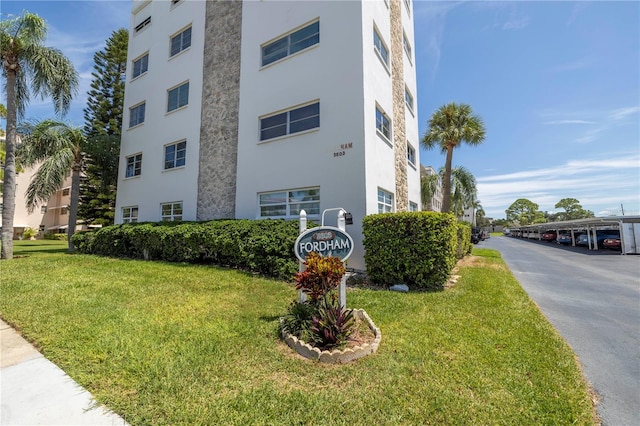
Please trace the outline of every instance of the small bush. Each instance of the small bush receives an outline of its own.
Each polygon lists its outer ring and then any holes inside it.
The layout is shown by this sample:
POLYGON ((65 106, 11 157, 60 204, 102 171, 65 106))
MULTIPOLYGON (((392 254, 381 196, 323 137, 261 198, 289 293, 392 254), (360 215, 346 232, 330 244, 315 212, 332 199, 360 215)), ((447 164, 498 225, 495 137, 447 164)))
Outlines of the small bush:
POLYGON ((305 270, 295 274, 296 288, 303 291, 310 298, 304 302, 292 302, 287 315, 283 317, 281 324, 283 330, 320 349, 333 349, 345 347, 354 329, 355 321, 352 310, 340 306, 336 291, 346 270, 342 261, 334 256, 322 257, 312 251, 304 262, 305 270))
POLYGON ((30 239, 36 236, 37 232, 33 229, 29 227, 28 227, 24 229, 23 234, 23 238, 26 239, 30 239))
POLYGON ((67 234, 65 233, 54 233, 48 232, 50 233, 45 233, 43 237, 46 240, 53 240, 66 241, 67 239, 67 234))
POLYGON ((389 213, 369 215, 363 219, 363 228, 366 266, 369 279, 379 285, 389 286, 397 284, 405 284, 413 288, 429 290, 441 290, 446 282, 453 267, 455 267, 458 242, 458 233, 457 220, 452 214, 431 212, 413 212, 409 213, 389 213))

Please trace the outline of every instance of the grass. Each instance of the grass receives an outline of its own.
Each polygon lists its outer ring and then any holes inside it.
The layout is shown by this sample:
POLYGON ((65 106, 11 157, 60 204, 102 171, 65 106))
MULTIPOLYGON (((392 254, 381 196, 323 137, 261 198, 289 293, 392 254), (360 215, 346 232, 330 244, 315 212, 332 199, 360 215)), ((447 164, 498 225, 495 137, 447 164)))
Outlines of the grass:
POLYGON ((495 250, 478 249, 460 265, 458 284, 443 292, 406 294, 362 289, 348 290, 347 304, 365 309, 384 335, 378 353, 346 365, 323 365, 298 357, 277 338, 277 321, 297 294, 291 284, 212 267, 125 260, 66 254, 62 243, 61 252, 37 251, 29 244, 16 243, 15 254, 27 256, 1 262, 0 313, 50 359, 132 425, 187 425, 214 424, 245 425, 340 424, 535 425, 596 424, 595 410, 574 354, 521 289, 495 250))

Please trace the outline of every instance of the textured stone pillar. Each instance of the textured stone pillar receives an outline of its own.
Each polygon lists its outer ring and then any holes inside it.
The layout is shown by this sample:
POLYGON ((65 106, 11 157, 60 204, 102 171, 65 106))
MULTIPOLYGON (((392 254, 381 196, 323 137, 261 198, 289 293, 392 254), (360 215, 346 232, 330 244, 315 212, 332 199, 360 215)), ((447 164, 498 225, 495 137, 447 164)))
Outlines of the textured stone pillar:
POLYGON ((206 6, 202 104, 197 207, 197 220, 206 220, 235 217, 239 109, 241 36, 242 20, 242 0, 213 1, 209 0, 206 6))
POLYGON ((396 212, 408 211, 409 206, 408 193, 407 162, 407 146, 405 120, 405 87, 403 65, 404 56, 402 16, 402 0, 390 0, 391 58, 392 91, 393 103, 393 116, 392 129, 395 159, 395 167, 396 187, 395 191, 396 205, 396 212))

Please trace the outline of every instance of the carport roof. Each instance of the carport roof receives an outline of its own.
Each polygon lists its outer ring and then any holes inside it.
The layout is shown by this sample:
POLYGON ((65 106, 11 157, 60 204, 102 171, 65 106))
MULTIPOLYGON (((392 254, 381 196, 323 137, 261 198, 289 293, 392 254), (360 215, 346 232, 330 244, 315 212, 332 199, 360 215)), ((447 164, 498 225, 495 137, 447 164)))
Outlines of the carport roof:
POLYGON ((520 226, 511 228, 512 230, 516 229, 532 229, 543 230, 560 229, 581 228, 585 228, 593 226, 619 225, 623 223, 640 223, 640 215, 633 215, 631 216, 615 216, 597 217, 564 221, 552 222, 520 226))

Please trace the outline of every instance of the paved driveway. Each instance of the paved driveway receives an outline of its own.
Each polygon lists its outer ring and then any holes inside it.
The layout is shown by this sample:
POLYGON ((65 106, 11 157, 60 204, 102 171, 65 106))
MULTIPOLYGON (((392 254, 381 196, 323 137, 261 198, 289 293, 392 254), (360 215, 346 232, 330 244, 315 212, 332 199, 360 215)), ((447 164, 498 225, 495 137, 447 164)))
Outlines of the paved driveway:
POLYGON ((580 359, 586 377, 592 384, 601 399, 597 409, 604 426, 640 426, 640 255, 623 256, 613 251, 589 251, 583 248, 564 247, 553 243, 524 240, 510 237, 493 237, 480 243, 475 247, 497 249, 518 281, 548 319, 571 346, 580 359))

